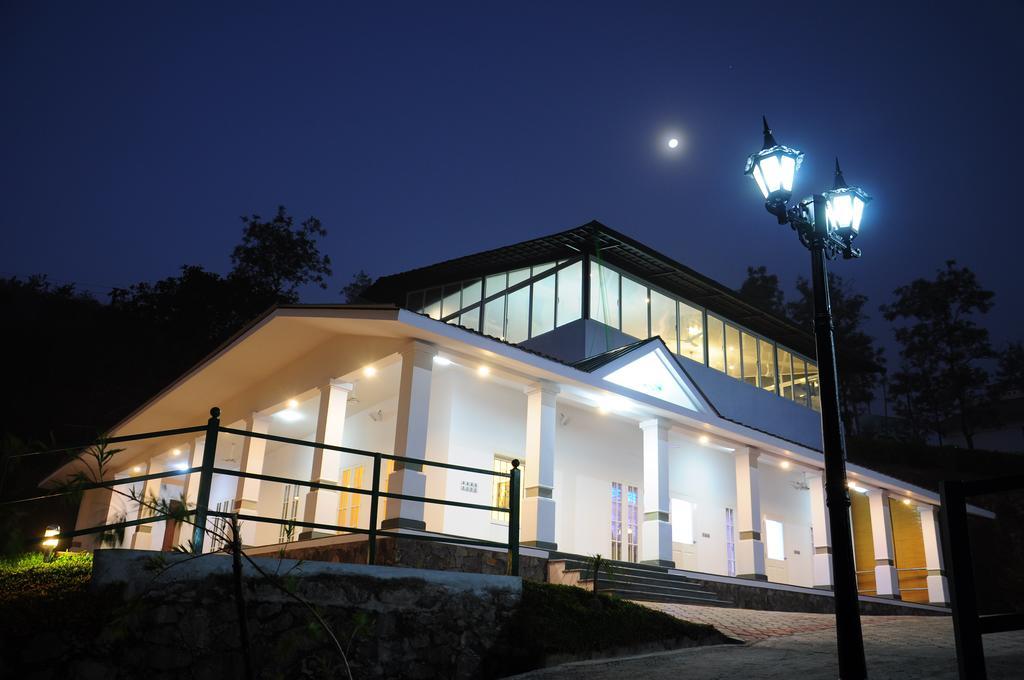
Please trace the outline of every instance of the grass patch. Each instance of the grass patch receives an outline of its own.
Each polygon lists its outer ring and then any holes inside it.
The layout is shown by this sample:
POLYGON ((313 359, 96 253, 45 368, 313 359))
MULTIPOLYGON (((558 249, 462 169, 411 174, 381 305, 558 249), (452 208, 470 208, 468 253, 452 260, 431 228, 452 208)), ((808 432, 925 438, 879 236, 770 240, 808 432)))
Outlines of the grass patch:
POLYGON ((30 553, 0 561, 0 604, 10 604, 25 600, 32 600, 42 598, 55 598, 59 599, 79 593, 87 584, 91 577, 92 569, 92 553, 62 553, 55 556, 53 560, 46 562, 42 553, 30 553))
POLYGON ((524 581, 522 606, 508 626, 487 665, 487 675, 498 677, 542 667, 549 658, 570 656, 584 658, 622 648, 664 643, 671 647, 725 643, 731 641, 711 626, 684 621, 655 610, 605 594, 596 595, 579 587, 524 581))

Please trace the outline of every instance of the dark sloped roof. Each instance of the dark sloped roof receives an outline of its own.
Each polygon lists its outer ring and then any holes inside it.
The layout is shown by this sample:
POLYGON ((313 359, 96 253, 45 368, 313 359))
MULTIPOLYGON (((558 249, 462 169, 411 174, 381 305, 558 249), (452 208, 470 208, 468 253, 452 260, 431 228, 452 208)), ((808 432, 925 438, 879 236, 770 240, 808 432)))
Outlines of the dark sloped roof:
POLYGON ((809 356, 814 356, 814 346, 811 334, 789 321, 764 310, 735 291, 709 278, 649 247, 596 221, 593 221, 570 230, 380 278, 364 294, 367 299, 404 306, 406 294, 411 291, 479 277, 489 274, 572 257, 583 253, 598 255, 602 261, 621 268, 655 285, 809 356))
POLYGON ((584 359, 570 364, 573 367, 586 372, 592 372, 614 361, 620 357, 638 348, 651 342, 657 342, 661 341, 660 336, 655 336, 645 340, 640 340, 628 344, 584 359))

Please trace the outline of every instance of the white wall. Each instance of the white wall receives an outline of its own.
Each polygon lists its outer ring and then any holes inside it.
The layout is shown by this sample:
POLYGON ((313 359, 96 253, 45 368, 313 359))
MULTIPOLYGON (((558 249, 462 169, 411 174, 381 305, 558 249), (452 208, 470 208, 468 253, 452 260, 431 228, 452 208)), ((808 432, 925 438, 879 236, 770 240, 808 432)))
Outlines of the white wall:
MULTIPOLYGON (((560 550, 586 555, 599 554, 610 556, 611 486, 612 481, 623 483, 623 494, 630 485, 643 489, 642 433, 638 424, 560 402, 557 411, 568 418, 568 424, 557 426, 555 484, 553 497, 556 502, 556 541, 560 550)), ((638 522, 642 525, 642 500, 641 496, 638 522)))
POLYGON ((759 473, 762 517, 783 522, 786 584, 813 587, 813 548, 811 540, 811 518, 810 491, 794 488, 792 483, 801 481, 801 474, 794 469, 784 470, 762 459, 759 463, 759 473))
MULTIPOLYGON (((492 379, 481 378, 461 366, 435 367, 435 381, 439 406, 437 415, 448 412, 448 463, 492 470, 495 455, 524 461, 525 443, 526 397, 522 390, 502 385, 492 379)), ((448 507, 443 510, 445 533, 503 542, 508 540, 507 524, 493 521, 490 513, 482 510, 448 507)), ((442 488, 448 500, 486 505, 491 505, 494 476, 458 471, 448 471, 442 488), (475 492, 463 489, 463 482, 475 486, 475 492)), ((431 431, 435 429, 435 410, 431 403, 431 431)))
POLYGON ((697 564, 696 570, 714 574, 727 575, 726 508, 736 509, 736 498, 734 453, 703 445, 693 439, 670 432, 669 483, 670 497, 685 500, 694 504, 694 533, 697 564))

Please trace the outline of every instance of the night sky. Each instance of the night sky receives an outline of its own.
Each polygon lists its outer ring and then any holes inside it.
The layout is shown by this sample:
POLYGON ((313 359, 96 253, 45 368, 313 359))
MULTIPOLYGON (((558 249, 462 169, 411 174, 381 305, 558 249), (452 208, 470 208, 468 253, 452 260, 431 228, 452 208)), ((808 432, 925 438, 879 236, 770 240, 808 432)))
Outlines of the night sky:
POLYGON ((295 217, 319 216, 330 233, 323 245, 336 271, 329 291, 306 290, 305 302, 332 301, 356 269, 383 275, 601 220, 730 286, 739 286, 747 265, 764 264, 783 276, 787 289, 810 267, 805 250, 765 212, 754 183, 742 174, 745 156, 761 147, 760 115, 766 113, 779 141, 807 152, 796 190, 800 196, 831 186, 831 159, 839 154, 848 180, 875 196, 858 241, 865 258, 833 266, 872 298, 873 332, 891 343, 877 309, 895 286, 932 273, 948 257, 967 263, 998 296, 990 324, 997 344, 1018 337, 1024 302, 1018 292, 1024 152, 1024 4, 985 1, 949 3, 591 3, 245 3, 229 9, 225 3, 4 3, 0 11, 0 184, 2 188, 0 276, 44 273, 104 296, 110 287, 174 275, 185 262, 225 272, 245 213, 269 215, 282 203, 295 217), (676 153, 667 153, 666 141, 675 134, 683 140, 676 153))

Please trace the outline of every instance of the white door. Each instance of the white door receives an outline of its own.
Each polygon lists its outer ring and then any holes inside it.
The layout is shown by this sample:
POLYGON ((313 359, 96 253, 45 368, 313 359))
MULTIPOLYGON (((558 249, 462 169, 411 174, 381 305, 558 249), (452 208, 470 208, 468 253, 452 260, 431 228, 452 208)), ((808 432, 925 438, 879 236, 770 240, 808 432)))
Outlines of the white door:
POLYGON ((788 583, 785 547, 784 526, 781 521, 766 518, 764 522, 765 552, 765 564, 768 581, 776 583, 788 583))
POLYGON ((670 508, 670 519, 672 526, 673 558, 677 568, 697 571, 697 550, 695 538, 695 524, 696 504, 682 499, 672 498, 670 508))

